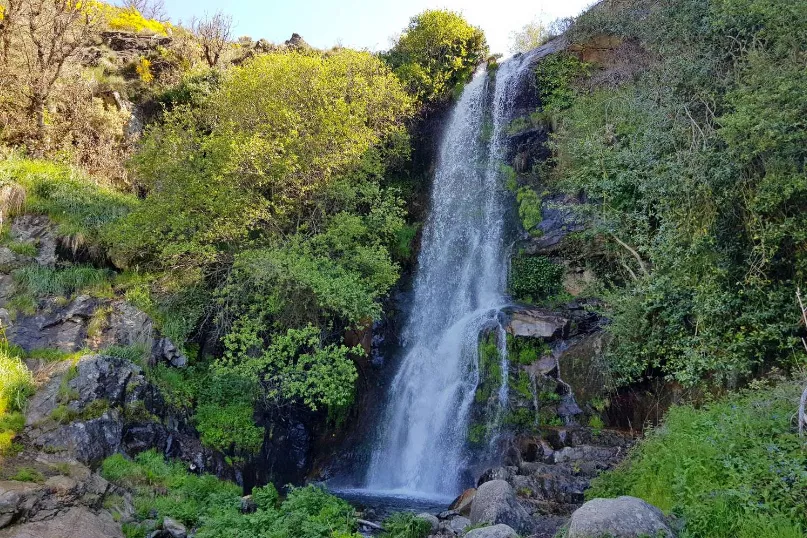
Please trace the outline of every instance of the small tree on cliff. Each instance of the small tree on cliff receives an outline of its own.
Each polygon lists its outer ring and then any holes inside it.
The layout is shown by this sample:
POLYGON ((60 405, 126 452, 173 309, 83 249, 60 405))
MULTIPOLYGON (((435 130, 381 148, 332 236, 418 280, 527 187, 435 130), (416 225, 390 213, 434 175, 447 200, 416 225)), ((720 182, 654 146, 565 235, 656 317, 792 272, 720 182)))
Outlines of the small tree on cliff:
POLYGON ((210 16, 203 19, 192 21, 192 27, 200 42, 206 62, 212 68, 218 65, 222 54, 228 45, 231 39, 232 29, 232 17, 219 11, 210 16))
POLYGON ((484 34, 482 30, 469 24, 462 16, 455 12, 440 10, 428 10, 412 18, 408 26, 392 49, 383 56, 410 92, 424 103, 433 102, 447 97, 456 86, 468 80, 478 64, 485 59, 488 49, 484 34))
POLYGON ((94 5, 70 0, 9 0, 5 5, 2 35, 3 49, 2 80, 13 85, 7 87, 16 94, 14 101, 21 104, 29 121, 29 135, 35 139, 34 150, 39 153, 47 149, 48 143, 46 129, 46 107, 48 100, 70 61, 77 53, 81 47, 91 42, 99 30, 101 18, 94 5))

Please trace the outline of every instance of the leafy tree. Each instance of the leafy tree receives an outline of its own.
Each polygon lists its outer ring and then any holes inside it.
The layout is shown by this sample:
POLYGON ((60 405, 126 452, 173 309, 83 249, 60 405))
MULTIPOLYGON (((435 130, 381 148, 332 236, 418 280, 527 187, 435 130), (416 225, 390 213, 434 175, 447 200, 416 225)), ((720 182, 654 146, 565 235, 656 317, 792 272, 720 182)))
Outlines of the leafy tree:
POLYGON ((383 56, 411 93, 424 103, 434 102, 446 98, 457 85, 465 83, 470 77, 477 66, 485 59, 488 49, 483 31, 468 24, 462 16, 456 12, 441 10, 427 10, 411 19, 410 23, 392 49, 383 56))
POLYGON ((314 411, 321 405, 333 410, 347 406, 352 400, 355 382, 358 375, 349 354, 361 352, 342 345, 323 345, 319 329, 311 325, 298 329, 288 329, 285 334, 276 335, 270 345, 261 351, 262 341, 258 336, 262 329, 254 320, 241 318, 225 340, 227 351, 219 366, 226 372, 234 372, 262 386, 264 397, 271 402, 280 404, 298 398, 314 411))
POLYGON ((158 267, 183 267, 191 269, 226 259, 229 253, 254 230, 260 230, 267 236, 317 230, 324 215, 312 200, 341 176, 359 167, 366 152, 401 129, 401 121, 407 116, 410 105, 397 80, 370 54, 344 50, 327 55, 315 55, 292 52, 263 55, 228 72, 224 80, 197 111, 181 106, 167 115, 164 123, 149 130, 133 165, 149 189, 149 201, 109 236, 113 254, 123 267, 143 262, 158 267))
POLYGON ((550 35, 548 29, 538 18, 523 26, 521 30, 511 33, 510 38, 510 52, 515 53, 523 53, 538 47, 546 42, 550 35))

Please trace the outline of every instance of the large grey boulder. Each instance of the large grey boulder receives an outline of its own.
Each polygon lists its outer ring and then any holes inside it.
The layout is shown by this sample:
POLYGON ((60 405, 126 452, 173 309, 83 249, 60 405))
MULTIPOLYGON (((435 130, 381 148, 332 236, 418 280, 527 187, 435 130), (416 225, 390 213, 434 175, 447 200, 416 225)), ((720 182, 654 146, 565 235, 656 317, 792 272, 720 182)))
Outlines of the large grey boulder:
POLYGON ((480 528, 472 530, 465 535, 465 538, 518 538, 518 535, 515 530, 508 526, 503 524, 480 528))
POLYGON ((518 502, 513 488, 505 480, 493 480, 481 484, 478 488, 471 507, 470 518, 472 524, 488 523, 492 525, 501 523, 510 526, 518 532, 524 534, 529 534, 533 526, 533 522, 529 514, 518 502))
POLYGON ((567 538, 593 538, 608 537, 612 538, 667 537, 672 538, 676 535, 669 527, 661 510, 638 498, 625 496, 614 499, 594 499, 586 503, 572 514, 568 529, 567 538))
POLYGON ((432 532, 437 531, 440 523, 439 519, 435 515, 428 513, 424 512, 419 514, 415 517, 428 521, 430 523, 432 532))

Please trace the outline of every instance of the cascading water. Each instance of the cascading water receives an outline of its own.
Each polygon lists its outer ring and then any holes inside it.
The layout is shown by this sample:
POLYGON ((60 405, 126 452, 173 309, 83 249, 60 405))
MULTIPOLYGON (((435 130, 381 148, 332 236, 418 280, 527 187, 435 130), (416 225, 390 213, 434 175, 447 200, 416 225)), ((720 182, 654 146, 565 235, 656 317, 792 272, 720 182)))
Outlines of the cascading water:
MULTIPOLYGON (((499 309, 508 303, 505 294, 507 263, 504 241, 505 192, 500 171, 506 140, 506 129, 512 114, 515 80, 529 64, 525 56, 503 62, 497 70, 492 102, 487 105, 489 77, 480 71, 466 87, 453 112, 441 148, 431 197, 432 210, 424 231, 412 307, 402 337, 405 353, 392 383, 364 486, 369 490, 415 496, 451 496, 460 490, 459 477, 467 465, 466 442, 469 412, 478 382, 478 343, 481 330, 497 326, 499 309)), ((499 391, 500 405, 507 405, 507 375, 499 391)), ((506 357, 503 353, 503 372, 507 370, 506 357)))

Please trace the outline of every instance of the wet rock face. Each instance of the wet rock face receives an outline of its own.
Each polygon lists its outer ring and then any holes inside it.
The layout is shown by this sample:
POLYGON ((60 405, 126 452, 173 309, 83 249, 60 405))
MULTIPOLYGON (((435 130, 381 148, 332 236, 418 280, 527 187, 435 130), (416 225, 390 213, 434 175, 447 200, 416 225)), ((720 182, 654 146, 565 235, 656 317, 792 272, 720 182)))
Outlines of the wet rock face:
POLYGON ((638 498, 624 496, 614 499, 595 499, 586 503, 573 514, 570 521, 567 536, 569 538, 594 538, 605 536, 616 538, 636 538, 648 536, 670 538, 675 537, 674 533, 667 523, 663 514, 659 509, 638 498))

